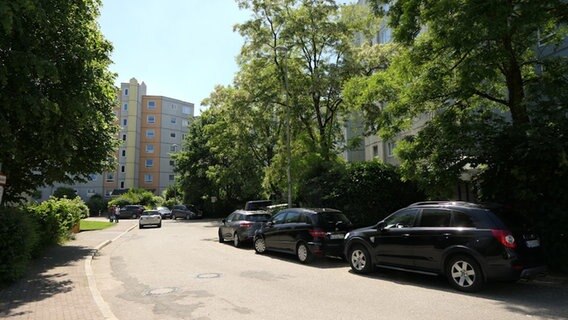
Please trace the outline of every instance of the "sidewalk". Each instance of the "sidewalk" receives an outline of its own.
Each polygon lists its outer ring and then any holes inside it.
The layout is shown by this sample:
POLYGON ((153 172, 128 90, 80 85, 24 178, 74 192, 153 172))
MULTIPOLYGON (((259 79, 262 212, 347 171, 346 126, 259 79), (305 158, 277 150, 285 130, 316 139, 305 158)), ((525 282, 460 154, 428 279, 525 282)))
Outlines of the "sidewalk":
MULTIPOLYGON (((27 276, 11 286, 0 291, 0 318, 40 320, 96 320, 113 318, 101 312, 100 301, 96 301, 89 282, 90 259, 96 250, 109 243, 138 224, 137 220, 121 219, 119 223, 107 229, 94 231, 86 231, 76 234, 76 239, 69 242, 62 246, 50 248, 43 257, 35 261, 28 272, 27 276)), ((93 220, 107 221, 106 218, 88 218, 93 220)))

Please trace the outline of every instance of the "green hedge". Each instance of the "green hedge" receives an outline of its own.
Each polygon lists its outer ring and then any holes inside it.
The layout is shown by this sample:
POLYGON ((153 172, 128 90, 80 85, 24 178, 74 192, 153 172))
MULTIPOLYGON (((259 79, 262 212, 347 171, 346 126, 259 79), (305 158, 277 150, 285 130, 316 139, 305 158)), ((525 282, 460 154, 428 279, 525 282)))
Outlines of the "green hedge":
POLYGON ((0 208, 0 240, 0 272, 0 284, 6 284, 14 281, 22 277, 27 270, 30 261, 33 257, 34 253, 37 253, 39 245, 38 226, 37 222, 29 212, 14 208, 0 208))
POLYGON ((71 231, 74 225, 78 224, 81 219, 89 216, 89 209, 82 200, 78 197, 74 199, 65 199, 67 198, 57 199, 53 197, 39 204, 29 206, 28 208, 39 222, 40 226, 40 240, 47 245, 60 243, 70 239, 72 234, 71 231))

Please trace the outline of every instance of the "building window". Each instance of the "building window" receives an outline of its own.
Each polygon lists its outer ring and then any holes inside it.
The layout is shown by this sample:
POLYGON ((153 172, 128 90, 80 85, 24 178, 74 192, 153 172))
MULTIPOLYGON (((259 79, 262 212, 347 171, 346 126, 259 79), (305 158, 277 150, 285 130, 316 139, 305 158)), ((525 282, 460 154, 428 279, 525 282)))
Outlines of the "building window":
POLYGON ((106 178, 106 182, 113 182, 114 180, 114 174, 112 173, 107 173, 106 178))
POLYGON ((147 123, 150 124, 154 124, 155 122, 155 116, 153 115, 148 115, 147 118, 147 123))
POLYGON ((176 152, 177 150, 177 148, 178 146, 174 144, 170 146, 170 152, 176 152))
POLYGON ((146 147, 146 152, 149 153, 154 153, 154 146, 151 144, 147 144, 146 147))
POLYGON ((169 175, 169 181, 174 181, 175 180, 175 176, 173 175, 169 175))
POLYGON ((394 155, 394 150, 396 147, 396 143, 394 142, 388 142, 387 147, 387 154, 389 157, 393 157, 394 155))
POLYGON ((120 183, 120 189, 124 189, 125 187, 125 183, 126 182, 122 181, 120 183))
POLYGON ((170 160, 169 162, 170 166, 175 166, 175 161, 174 160, 170 160))
POLYGON ((182 110, 182 113, 187 115, 191 114, 191 110, 190 107, 184 106, 182 110))
POLYGON ((150 174, 145 174, 144 177, 144 181, 148 183, 152 182, 153 180, 153 176, 150 174))
POLYGON ((155 131, 153 129, 150 129, 146 130, 146 137, 149 138, 154 138, 155 134, 155 131))
POLYGON ((124 103, 123 108, 124 111, 127 111, 128 109, 128 104, 126 103, 124 103))
POLYGON ((177 122, 177 119, 174 117, 171 118, 171 123, 174 124, 178 123, 177 122))
POLYGON ((122 141, 126 141, 126 134, 123 134, 122 137, 122 141))
POLYGON ((186 134, 182 134, 182 140, 185 140, 187 135, 186 134))
POLYGON ((187 120, 183 120, 182 123, 183 126, 185 127, 189 126, 189 121, 187 120))
POLYGON ((373 157, 374 158, 378 157, 379 156, 379 152, 378 145, 373 145, 372 149, 373 157))
POLYGON ((121 155, 122 157, 126 157, 126 150, 121 150, 121 155))
POLYGON ((152 167, 153 167, 153 159, 146 159, 145 163, 145 167, 149 168, 152 167))
POLYGON ((125 171, 125 167, 123 164, 121 167, 121 172, 124 173, 125 171))
POLYGON ((176 138, 176 134, 177 133, 173 132, 171 133, 170 134, 171 139, 172 138, 176 138))
POLYGON ((90 176, 89 174, 88 180, 91 181, 97 181, 97 175, 95 174, 91 174, 90 176))
POLYGON ((173 110, 177 110, 177 105, 173 104, 171 106, 172 111, 173 110))
POLYGON ((128 89, 124 89, 124 95, 127 96, 128 96, 128 89))
POLYGON ((122 123, 124 127, 125 126, 127 125, 127 119, 123 119, 122 123))
POLYGON ((148 101, 148 109, 152 110, 156 108, 156 106, 155 101, 148 101))

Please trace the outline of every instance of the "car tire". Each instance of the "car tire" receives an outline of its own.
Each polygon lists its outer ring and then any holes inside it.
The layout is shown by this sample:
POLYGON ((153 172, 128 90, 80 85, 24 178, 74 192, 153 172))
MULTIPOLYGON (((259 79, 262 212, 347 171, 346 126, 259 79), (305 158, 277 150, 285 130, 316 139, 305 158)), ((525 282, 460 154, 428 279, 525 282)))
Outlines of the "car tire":
POLYGON ((220 228, 218 232, 218 237, 219 243, 224 243, 224 241, 225 241, 221 231, 220 228))
POLYGON ((133 219, 137 219, 137 214, 132 214, 131 218, 133 219))
POLYGON ((190 220, 190 216, 188 213, 185 217, 185 220, 190 220))
POLYGON ((446 264, 446 276, 452 287, 460 291, 469 292, 475 292, 480 290, 485 283, 481 269, 476 260, 469 256, 465 255, 458 255, 450 258, 446 264))
POLYGON ((297 245, 296 250, 296 255, 298 259, 301 263, 308 263, 312 260, 313 256, 313 255, 308 247, 304 242, 301 242, 297 245))
POLYGON ((143 227, 143 226, 139 224, 139 229, 142 229, 143 227))
POLYGON ((159 228, 161 228, 162 224, 160 223, 156 226, 159 228))
POLYGON ((239 238, 238 233, 235 232, 233 236, 233 243, 236 248, 239 248, 241 246, 241 242, 239 238))
POLYGON ((354 245, 348 250, 348 254, 347 259, 349 263, 351 268, 355 273, 362 274, 366 274, 372 272, 374 268, 372 260, 368 250, 364 246, 360 245, 354 245))
POLYGON ((261 237, 257 237, 259 238, 255 238, 254 243, 254 248, 256 253, 258 254, 262 254, 266 252, 266 246, 265 239, 261 237))

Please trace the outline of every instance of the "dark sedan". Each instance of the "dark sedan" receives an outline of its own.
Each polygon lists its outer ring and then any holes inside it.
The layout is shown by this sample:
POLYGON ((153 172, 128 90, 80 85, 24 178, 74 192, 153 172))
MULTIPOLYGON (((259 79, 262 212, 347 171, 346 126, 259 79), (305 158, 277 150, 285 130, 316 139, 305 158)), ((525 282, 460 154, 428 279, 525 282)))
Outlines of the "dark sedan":
POLYGON ((237 210, 232 213, 226 218, 222 220, 222 224, 219 228, 218 232, 219 238, 219 242, 223 242, 227 240, 232 240, 235 247, 239 247, 244 242, 251 242, 256 231, 261 228, 264 223, 270 219, 271 215, 265 211, 257 211, 237 210))

